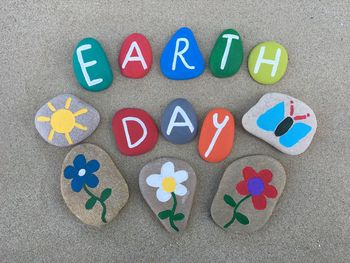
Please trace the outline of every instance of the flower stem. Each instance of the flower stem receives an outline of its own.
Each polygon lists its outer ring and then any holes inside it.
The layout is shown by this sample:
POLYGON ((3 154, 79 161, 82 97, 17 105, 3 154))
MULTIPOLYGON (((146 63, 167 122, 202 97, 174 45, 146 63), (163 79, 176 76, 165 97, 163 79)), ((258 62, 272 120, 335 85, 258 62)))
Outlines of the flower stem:
POLYGON ((171 211, 171 215, 169 217, 169 222, 171 226, 174 230, 178 232, 179 230, 177 226, 175 224, 173 218, 174 215, 176 210, 177 204, 176 196, 174 192, 171 193, 173 200, 173 206, 171 211))
POLYGON ((101 220, 105 223, 107 223, 106 218, 107 208, 104 202, 103 200, 102 202, 102 199, 95 195, 89 190, 85 184, 84 185, 84 189, 87 194, 91 197, 96 199, 100 203, 102 207, 101 220))
POLYGON ((235 214, 236 215, 237 210, 242 203, 246 200, 250 198, 252 195, 250 194, 246 196, 240 200, 234 208, 233 213, 233 215, 230 221, 224 225, 224 228, 228 228, 235 220, 236 218, 235 214))

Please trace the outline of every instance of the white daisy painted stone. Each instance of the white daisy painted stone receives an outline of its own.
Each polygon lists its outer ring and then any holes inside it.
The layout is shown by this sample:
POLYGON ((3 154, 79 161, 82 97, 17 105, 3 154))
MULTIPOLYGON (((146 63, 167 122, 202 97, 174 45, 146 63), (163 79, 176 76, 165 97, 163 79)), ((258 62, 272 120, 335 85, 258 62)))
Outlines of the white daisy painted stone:
POLYGON ((35 127, 44 140, 53 145, 62 147, 76 144, 82 141, 92 134, 99 124, 100 116, 97 110, 90 105, 84 102, 75 96, 70 94, 62 94, 52 99, 40 108, 36 114, 35 119, 35 127))
POLYGON ((63 163, 61 177, 61 192, 64 200, 70 210, 84 223, 89 225, 100 226, 110 222, 119 212, 125 205, 129 197, 128 187, 125 180, 108 154, 98 146, 90 144, 82 144, 73 148, 67 155, 63 163))
POLYGON ((184 161, 172 158, 161 158, 149 163, 142 168, 139 177, 139 187, 144 198, 150 207, 167 231, 172 232, 177 232, 182 231, 186 228, 191 209, 196 186, 196 174, 190 165, 184 161))
POLYGON ((283 192, 286 180, 286 175, 283 166, 276 160, 270 157, 262 155, 255 155, 238 159, 228 166, 223 175, 217 192, 214 198, 211 208, 211 216, 216 223, 225 230, 231 230, 235 232, 252 232, 258 230, 266 224, 273 212, 278 200, 283 192))
POLYGON ((291 96, 279 93, 267 93, 259 100, 257 104, 250 109, 242 118, 242 124, 245 129, 252 134, 264 140, 273 146, 286 154, 295 155, 303 153, 310 145, 317 128, 317 123, 315 114, 311 108, 301 101, 292 97, 291 96))

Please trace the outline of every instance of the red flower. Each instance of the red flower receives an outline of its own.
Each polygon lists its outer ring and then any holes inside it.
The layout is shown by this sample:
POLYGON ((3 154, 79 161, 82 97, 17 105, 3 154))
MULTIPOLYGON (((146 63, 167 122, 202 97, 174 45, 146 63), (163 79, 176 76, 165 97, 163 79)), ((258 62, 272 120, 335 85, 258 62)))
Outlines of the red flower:
POLYGON ((246 166, 242 171, 244 180, 240 181, 236 186, 236 189, 238 193, 245 196, 250 194, 252 197, 252 201, 253 205, 256 210, 265 210, 267 203, 266 198, 275 198, 278 194, 277 189, 273 186, 268 184, 271 182, 273 175, 271 171, 267 169, 262 170, 257 173, 252 167, 246 166))

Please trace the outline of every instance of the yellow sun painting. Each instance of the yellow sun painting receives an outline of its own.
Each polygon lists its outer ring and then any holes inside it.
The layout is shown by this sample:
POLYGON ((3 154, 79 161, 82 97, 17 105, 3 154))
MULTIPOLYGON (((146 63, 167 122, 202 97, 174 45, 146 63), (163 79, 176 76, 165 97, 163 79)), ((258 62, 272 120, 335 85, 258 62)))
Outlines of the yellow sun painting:
POLYGON ((87 113, 89 109, 85 108, 80 109, 74 113, 70 110, 70 106, 72 101, 72 97, 68 97, 63 108, 57 110, 50 101, 47 105, 53 114, 49 117, 45 116, 38 116, 36 121, 43 122, 50 122, 51 129, 48 136, 48 141, 52 141, 52 140, 56 131, 56 133, 64 134, 68 144, 73 144, 72 140, 70 136, 70 132, 75 128, 85 131, 89 129, 83 125, 76 122, 76 117, 87 113))

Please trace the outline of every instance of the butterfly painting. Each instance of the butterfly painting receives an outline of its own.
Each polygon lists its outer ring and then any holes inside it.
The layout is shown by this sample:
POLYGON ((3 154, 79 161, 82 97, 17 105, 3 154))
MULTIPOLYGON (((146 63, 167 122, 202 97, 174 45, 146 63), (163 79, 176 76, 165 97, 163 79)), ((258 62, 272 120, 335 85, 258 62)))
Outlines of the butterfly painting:
POLYGON ((258 117, 256 123, 259 128, 265 131, 273 132, 275 136, 279 138, 279 143, 283 146, 288 148, 292 147, 298 143, 302 139, 312 130, 311 126, 301 122, 311 116, 309 113, 301 115, 294 116, 294 102, 290 100, 289 115, 285 116, 285 103, 286 102, 282 101, 271 108, 258 117))

